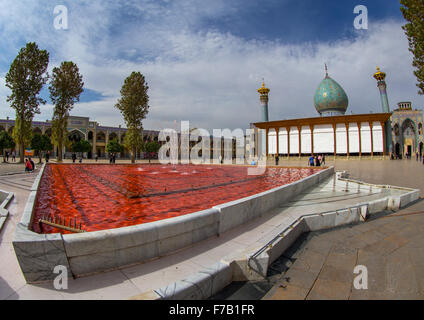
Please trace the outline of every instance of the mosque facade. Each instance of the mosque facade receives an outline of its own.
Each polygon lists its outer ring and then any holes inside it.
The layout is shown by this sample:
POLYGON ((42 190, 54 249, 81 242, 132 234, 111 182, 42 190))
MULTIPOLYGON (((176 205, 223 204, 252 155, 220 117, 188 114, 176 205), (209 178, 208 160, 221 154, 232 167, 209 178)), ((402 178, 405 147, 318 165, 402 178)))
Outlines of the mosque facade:
MULTIPOLYGON (((87 158, 94 158, 96 154, 100 158, 108 157, 106 147, 110 140, 117 139, 122 144, 126 135, 127 129, 120 126, 116 127, 104 126, 95 121, 91 121, 89 117, 69 116, 67 128, 68 134, 68 138, 70 142, 77 141, 83 139, 89 141, 92 147, 90 152, 87 153, 87 158)), ((52 133, 52 122, 48 120, 46 121, 32 121, 32 129, 33 133, 45 134, 51 137, 52 133)), ((4 130, 11 134, 16 121, 8 118, 6 119, 0 119, 0 131, 4 130)), ((145 130, 143 132, 143 137, 144 141, 149 141, 158 140, 159 131, 145 130)), ((72 152, 65 146, 63 152, 64 151, 65 157, 70 157, 72 152)), ((120 157, 129 157, 130 155, 128 150, 124 150, 120 157)), ((53 158, 58 150, 51 150, 53 158)), ((17 153, 20 148, 16 148, 17 153)))
MULTIPOLYGON (((374 75, 380 94, 382 109, 382 113, 359 114, 345 115, 349 102, 348 96, 342 87, 328 75, 327 66, 325 77, 319 85, 314 97, 314 106, 320 117, 298 119, 271 121, 264 121, 252 124, 256 146, 254 155, 258 157, 265 156, 300 157, 320 154, 349 157, 354 156, 384 156, 397 154, 401 157, 407 154, 423 153, 423 112, 419 110, 413 110, 409 103, 400 103, 398 109, 390 112, 385 81, 386 74, 378 68, 374 75)), ((263 82, 262 88, 258 90, 260 94, 262 119, 267 119, 268 105, 268 95, 270 91, 263 82)))
POLYGON ((424 153, 423 118, 423 110, 413 110, 411 102, 400 102, 397 109, 394 110, 391 118, 393 129, 393 138, 394 154, 398 157, 413 156, 417 154, 421 157, 424 153))

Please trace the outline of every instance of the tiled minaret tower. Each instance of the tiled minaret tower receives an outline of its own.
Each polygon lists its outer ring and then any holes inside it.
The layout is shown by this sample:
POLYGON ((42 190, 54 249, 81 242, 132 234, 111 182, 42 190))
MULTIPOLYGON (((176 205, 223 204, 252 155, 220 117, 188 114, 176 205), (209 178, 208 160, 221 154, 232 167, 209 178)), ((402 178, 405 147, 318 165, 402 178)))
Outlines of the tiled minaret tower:
POLYGON ((264 80, 262 86, 258 91, 260 95, 261 107, 261 111, 262 116, 261 121, 264 122, 268 122, 269 120, 268 111, 268 107, 269 95, 270 89, 265 87, 264 80))
MULTIPOLYGON (((382 107, 383 113, 390 113, 390 109, 388 99, 387 92, 386 90, 387 86, 385 81, 386 75, 386 73, 382 72, 381 72, 379 67, 377 67, 377 71, 374 75, 374 77, 377 81, 377 85, 379 89, 380 93, 382 107)), ((390 119, 386 122, 385 127, 386 131, 386 148, 389 152, 393 152, 392 143, 392 130, 391 123, 390 119)))

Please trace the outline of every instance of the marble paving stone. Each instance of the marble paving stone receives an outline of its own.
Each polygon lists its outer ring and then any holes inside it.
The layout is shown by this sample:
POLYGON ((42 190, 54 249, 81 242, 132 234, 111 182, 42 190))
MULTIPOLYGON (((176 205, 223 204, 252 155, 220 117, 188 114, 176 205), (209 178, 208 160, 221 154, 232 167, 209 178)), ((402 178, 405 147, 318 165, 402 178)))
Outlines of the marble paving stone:
POLYGON ((325 256, 329 253, 333 245, 331 242, 326 239, 321 239, 321 237, 314 237, 309 240, 307 245, 307 249, 316 252, 325 256))
POLYGON ((308 289, 303 288, 292 285, 289 285, 285 288, 278 288, 271 297, 266 298, 266 300, 304 300, 306 297, 308 293, 308 289))
POLYGON ((411 262, 409 258, 405 252, 409 248, 400 248, 391 254, 387 256, 386 271, 386 286, 387 290, 392 292, 414 294, 419 292, 419 288, 418 283, 414 269, 411 262))
POLYGON ((282 278, 281 285, 286 286, 294 286, 303 288, 308 289, 312 287, 317 277, 317 274, 302 270, 293 268, 290 268, 284 275, 282 278))
POLYGON ((307 300, 347 300, 350 294, 351 287, 351 283, 340 282, 329 280, 319 279, 315 283, 312 289, 307 296, 307 300))
POLYGON ((315 252, 311 250, 305 250, 303 255, 298 258, 295 262, 292 268, 297 269, 308 271, 316 274, 320 272, 325 261, 326 257, 326 256, 323 255, 315 252))
POLYGON ((356 264, 357 260, 357 254, 355 253, 349 254, 345 254, 333 252, 330 252, 326 259, 325 264, 326 266, 330 266, 338 269, 347 270, 353 270, 356 264))
POLYGON ((395 234, 393 234, 383 239, 386 241, 389 241, 399 247, 401 247, 407 244, 408 243, 408 239, 406 237, 402 237, 402 236, 395 234))
POLYGON ((416 248, 412 249, 412 248, 405 247, 405 248, 407 251, 412 264, 415 266, 424 266, 424 247, 416 248))
POLYGON ((60 291, 60 292, 64 299, 85 299, 96 300, 113 299, 117 300, 121 299, 125 299, 131 296, 134 296, 140 293, 140 291, 135 284, 134 284, 119 270, 110 272, 102 273, 87 277, 83 277, 75 279, 69 279, 68 289, 60 291))
POLYGON ((159 259, 149 263, 126 268, 120 271, 134 283, 140 292, 146 292, 154 289, 159 288, 179 280, 182 280, 194 273, 201 271, 202 267, 190 261, 190 260, 177 263, 173 262, 172 259, 159 259))
POLYGON ((319 279, 325 280, 329 280, 342 283, 352 283, 353 281, 354 276, 353 271, 354 267, 350 268, 342 268, 344 269, 334 267, 326 264, 327 265, 324 265, 319 275, 319 279))
POLYGON ((332 247, 331 251, 332 253, 345 254, 356 254, 356 253, 358 249, 349 246, 347 241, 342 241, 344 242, 337 243, 332 247))
POLYGON ((63 300, 64 298, 61 292, 51 288, 51 283, 47 284, 33 285, 28 284, 18 290, 11 296, 6 299, 10 300, 63 300))

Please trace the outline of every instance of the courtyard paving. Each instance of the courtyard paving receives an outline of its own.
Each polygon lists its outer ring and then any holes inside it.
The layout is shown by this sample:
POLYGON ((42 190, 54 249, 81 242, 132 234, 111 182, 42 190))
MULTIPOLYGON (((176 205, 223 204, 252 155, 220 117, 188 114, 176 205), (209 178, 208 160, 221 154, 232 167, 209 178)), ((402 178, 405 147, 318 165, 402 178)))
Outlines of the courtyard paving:
MULTIPOLYGON (((314 234, 302 247, 295 251, 286 253, 286 265, 290 268, 279 279, 276 284, 265 296, 264 300, 300 300, 335 299, 346 300, 415 299, 424 300, 424 199, 396 213, 390 213, 362 224, 314 234), (353 272, 356 265, 362 265, 368 268, 368 290, 356 290, 352 282, 356 276, 353 272)), ((348 170, 353 178, 369 182, 404 186, 421 189, 421 199, 424 191, 424 166, 412 160, 403 161, 365 162, 336 162, 336 170, 348 170)))
MULTIPOLYGON (((340 270, 353 269, 352 263, 363 262, 369 264, 370 279, 374 271, 381 278, 375 278, 376 285, 370 280, 369 297, 403 298, 404 297, 421 298, 424 276, 418 266, 424 266, 423 259, 423 214, 383 218, 360 225, 333 231, 318 236, 324 238, 311 240, 303 250, 296 253, 299 257, 290 269, 293 274, 288 275, 292 291, 297 290, 297 295, 281 291, 280 285, 289 288, 282 277, 281 282, 267 297, 271 299, 304 298, 310 299, 332 298, 331 292, 338 288, 344 295, 337 295, 345 299, 358 297, 357 293, 351 291, 348 296, 347 283, 351 284, 353 272, 348 276, 340 270), (387 290, 376 286, 383 281, 383 275, 387 290), (372 228, 361 232, 356 227, 372 228), (390 228, 394 229, 393 234, 389 234, 390 228), (383 253, 390 256, 387 261, 383 253), (358 238, 353 238, 356 233, 358 238), (304 297, 299 292, 306 294, 304 297)), ((13 236, 16 225, 19 221, 29 193, 29 189, 36 174, 0 175, 0 189, 15 192, 15 198, 9 207, 10 215, 0 235, 0 299, 123 299, 132 297, 148 290, 153 279, 157 279, 166 284, 176 278, 182 278, 201 269, 203 264, 209 264, 213 255, 221 256, 226 252, 238 249, 248 237, 244 234, 205 241, 199 246, 155 261, 151 263, 118 270, 84 278, 71 279, 68 290, 58 292, 53 289, 52 284, 26 285, 20 270, 12 245, 13 236)), ((423 180, 424 166, 413 161, 336 161, 336 170, 346 170, 351 173, 351 177, 374 183, 391 184, 416 188, 420 188, 423 196, 424 184, 423 180)), ((418 203, 396 214, 409 213, 424 210, 422 203, 418 203)), ((306 164, 292 161, 281 161, 280 165, 302 166, 306 164)), ((264 232, 264 226, 257 226, 257 232, 264 232)), ((327 166, 334 163, 327 161, 327 166)))

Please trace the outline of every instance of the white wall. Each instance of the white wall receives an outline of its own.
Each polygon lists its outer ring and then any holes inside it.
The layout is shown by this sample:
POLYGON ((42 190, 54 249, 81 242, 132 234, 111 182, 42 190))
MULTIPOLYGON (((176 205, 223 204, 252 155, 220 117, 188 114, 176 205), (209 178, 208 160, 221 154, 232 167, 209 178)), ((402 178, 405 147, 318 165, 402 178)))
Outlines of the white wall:
POLYGON ((327 125, 318 125, 314 127, 314 153, 334 153, 334 133, 333 128, 331 124, 327 125))
MULTIPOLYGON (((288 134, 286 128, 279 128, 279 130, 269 129, 268 143, 268 154, 277 154, 277 136, 279 140, 279 154, 284 154, 299 155, 299 133, 297 127, 290 127, 290 152, 288 149, 288 134)), ((348 132, 344 123, 340 123, 336 125, 336 154, 358 153, 360 148, 359 133, 357 123, 349 123, 348 132), (349 150, 347 150, 347 136, 349 133, 349 150)), ((332 123, 324 125, 318 125, 314 126, 314 135, 313 140, 314 148, 313 152, 316 154, 324 153, 329 154, 334 154, 334 136, 332 123)), ((371 154, 371 129, 368 122, 363 122, 361 125, 361 145, 363 154, 371 154)), ((374 147, 373 153, 383 153, 383 133, 381 124, 378 122, 374 122, 372 131, 374 147)), ((301 153, 307 155, 312 153, 311 134, 310 126, 303 126, 300 133, 301 141, 301 153)))
POLYGON ((276 154, 277 152, 277 138, 275 129, 270 129, 268 133, 268 154, 276 154))
POLYGON ((290 154, 299 154, 299 132, 297 127, 291 127, 290 130, 290 154))
POLYGON ((310 154, 312 153, 311 138, 311 131, 309 126, 303 126, 301 129, 301 153, 304 154, 310 154))
POLYGON ((280 128, 279 137, 279 153, 282 154, 288 154, 288 147, 287 132, 286 128, 280 128))
POLYGON ((337 154, 347 154, 347 133, 345 124, 337 124, 336 129, 336 149, 337 154))
POLYGON ((380 153, 384 152, 383 141, 384 137, 383 136, 383 132, 381 124, 378 122, 374 122, 373 125, 373 151, 376 153, 380 153))
POLYGON ((350 123, 349 126, 349 153, 359 153, 359 134, 358 127, 356 123, 350 123))
POLYGON ((370 123, 361 123, 361 149, 362 153, 371 153, 371 130, 369 124, 370 123))

